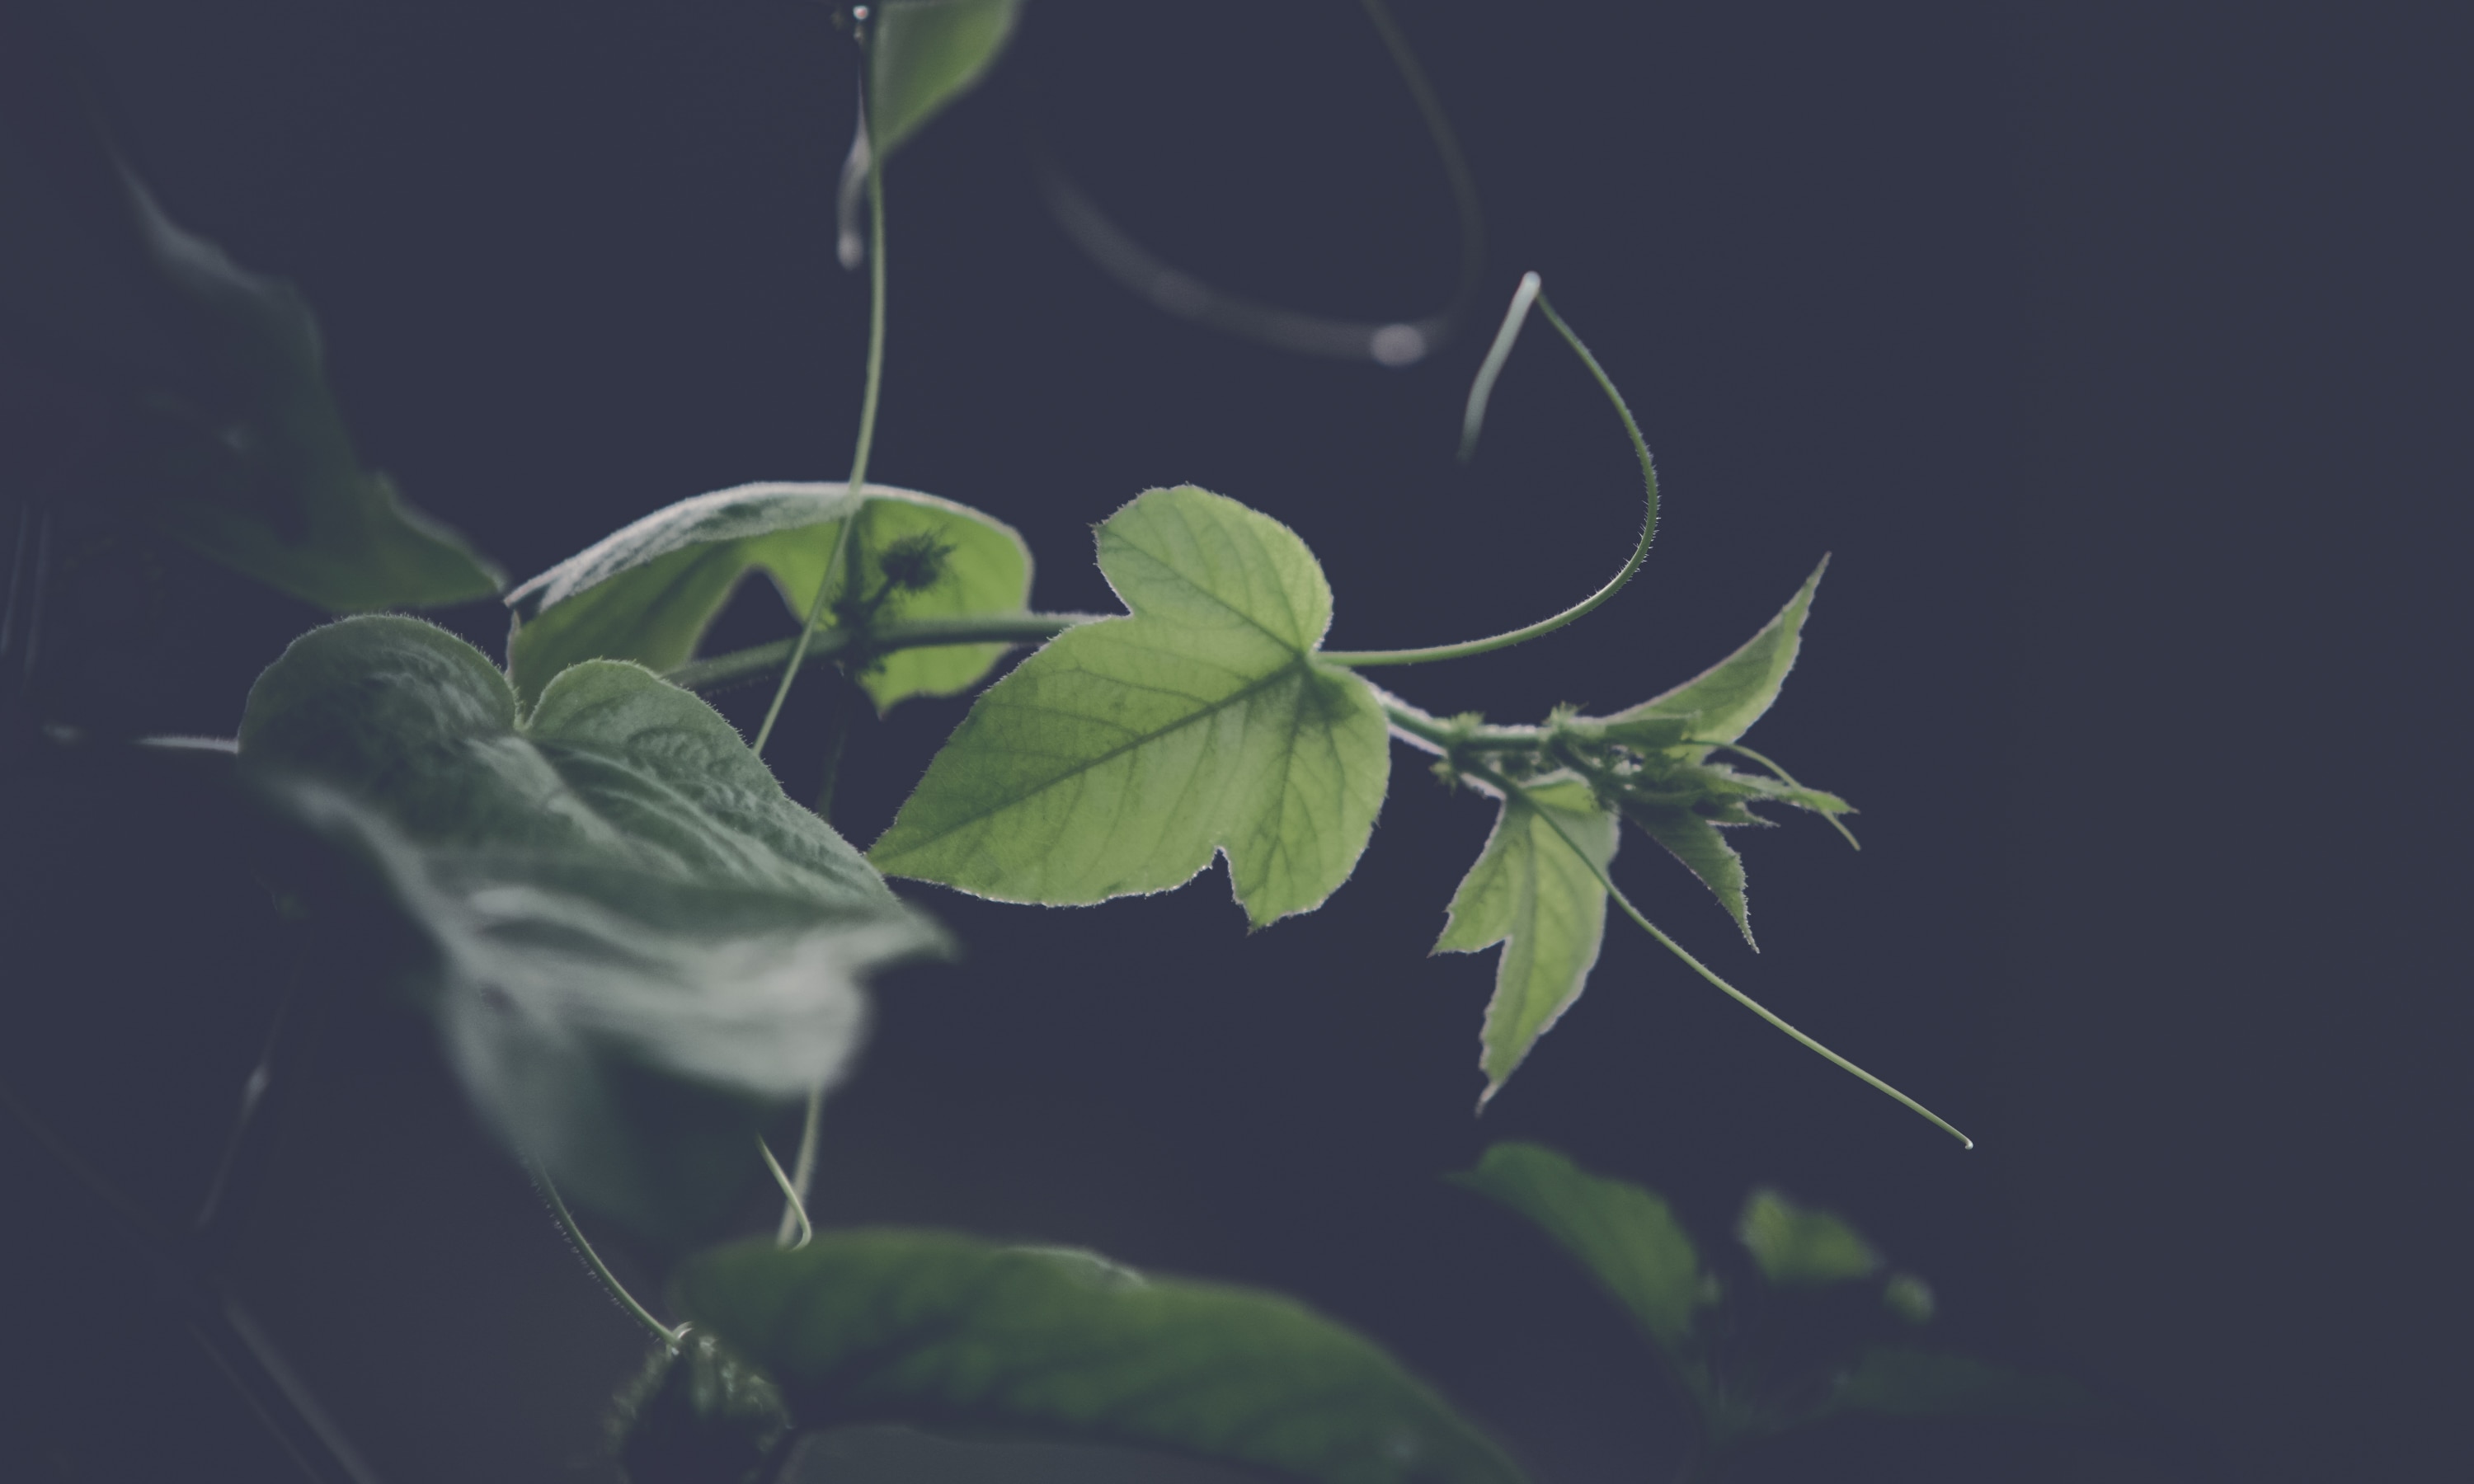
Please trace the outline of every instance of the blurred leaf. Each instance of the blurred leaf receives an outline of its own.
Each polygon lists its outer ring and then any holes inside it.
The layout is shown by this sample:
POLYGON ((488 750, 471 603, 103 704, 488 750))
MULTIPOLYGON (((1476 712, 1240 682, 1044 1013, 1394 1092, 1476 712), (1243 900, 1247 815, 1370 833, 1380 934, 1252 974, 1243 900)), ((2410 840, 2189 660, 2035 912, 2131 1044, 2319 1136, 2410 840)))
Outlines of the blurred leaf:
POLYGON ((1504 946, 1481 1033, 1481 1065, 1489 1081, 1480 1105, 1498 1091, 1541 1036, 1579 996, 1602 945, 1607 904, 1606 887, 1572 846, 1588 850, 1601 872, 1611 863, 1618 844, 1615 819, 1597 803, 1587 783, 1568 776, 1551 776, 1507 795, 1482 853, 1456 891, 1437 951, 1477 951, 1500 942, 1504 946), (1546 817, 1548 810, 1573 843, 1569 845, 1546 817))
POLYGON ((779 1378, 802 1427, 894 1422, 931 1428, 1161 1448, 1326 1484, 1496 1483, 1520 1477, 1510 1461, 1376 1345, 1286 1298, 1244 1288, 1182 1281, 1149 1281, 1086 1253, 998 1247, 943 1233, 861 1231, 821 1233, 800 1251, 745 1243, 700 1255, 682 1265, 671 1291, 679 1309, 779 1378))
MULTIPOLYGON (((508 647, 517 692, 528 706, 560 670, 590 658, 630 659, 661 672, 685 664, 742 578, 753 569, 770 574, 796 625, 810 611, 852 506, 845 484, 756 483, 696 496, 656 511, 520 586, 506 599, 516 617, 508 647)), ((1021 612, 1029 598, 1032 563, 1014 530, 977 511, 929 495, 870 483, 853 538, 861 573, 855 598, 875 605, 875 616, 913 618, 1021 612), (886 586, 885 554, 925 541, 943 553, 925 587, 886 586)), ((978 682, 1005 650, 1000 644, 911 648, 884 656, 858 677, 881 711, 912 695, 956 694, 978 682)), ((845 596, 838 573, 831 580, 837 608, 845 596)))
POLYGON ((616 1397, 611 1423, 622 1470, 630 1484, 748 1484, 791 1432, 790 1417, 778 1387, 764 1374, 734 1356, 711 1336, 691 1328, 676 1345, 656 1345, 643 1368, 616 1397))
POLYGON ((334 612, 473 601, 498 591, 500 576, 446 528, 403 505, 386 476, 363 469, 324 374, 321 338, 307 304, 290 284, 242 269, 219 248, 172 223, 117 154, 73 40, 42 6, 11 5, 0 17, 0 324, 39 362, 93 386, 114 413, 94 487, 113 491, 157 526, 212 560, 334 612))
POLYGON ((1965 1356, 1896 1347, 1880 1347, 1864 1352, 1834 1388, 1821 1415, 1831 1416, 1856 1413, 1907 1418, 1991 1417, 2060 1419, 2102 1410, 2100 1402, 2084 1389, 2061 1377, 2039 1376, 1965 1356))
POLYGON ((1499 1142, 1487 1149, 1474 1169, 1448 1177, 1454 1183, 1496 1200, 1535 1223, 1582 1264, 1608 1293, 1621 1303, 1658 1346, 1677 1360, 1692 1329, 1694 1311, 1707 1300, 1696 1249, 1663 1199, 1637 1185, 1584 1171, 1559 1151, 1530 1143, 1499 1142))
POLYGON ((1880 1269, 1882 1259, 1873 1247, 1848 1224, 1829 1212, 1798 1207, 1775 1189, 1764 1187, 1751 1192, 1738 1222, 1737 1233, 1765 1278, 1779 1285, 1824 1284, 1870 1277, 1880 1269))
POLYGON ((765 1105, 792 1100, 837 1075, 853 1052, 865 1016, 859 979, 876 967, 935 949, 939 934, 898 901, 846 842, 787 798, 729 725, 700 700, 630 664, 594 660, 563 673, 521 725, 509 682, 469 643, 418 620, 373 615, 333 624, 300 638, 254 686, 240 730, 241 767, 313 828, 368 863, 430 948, 427 961, 404 966, 409 985, 438 1019, 449 1060, 486 1118, 519 1153, 545 1165, 567 1193, 653 1234, 678 1235, 720 1212, 754 1167, 753 1129, 765 1105))
POLYGON ((1930 1322, 1936 1310, 1935 1297, 1929 1284, 1915 1274, 1894 1274, 1884 1285, 1883 1300, 1886 1308, 1910 1324, 1921 1325, 1930 1322))
POLYGON ((1388 782, 1388 726, 1369 685, 1353 674, 1321 665, 1314 654, 1331 620, 1331 592, 1310 550, 1289 528, 1232 500, 1191 487, 1146 491, 1099 529, 1100 566, 1133 614, 1081 625, 1060 634, 981 696, 870 854, 881 870, 1006 900, 1075 905, 1179 886, 1225 852, 1236 896, 1256 926, 1318 906, 1347 878, 1365 847, 1388 782))
POLYGON ((1736 923, 1747 944, 1757 946, 1749 925, 1742 860, 1712 821, 1687 808, 1656 808, 1635 805, 1626 810, 1626 816, 1670 852, 1711 891, 1736 923))
POLYGON ((1703 674, 1665 693, 1603 720, 1615 726, 1650 717, 1692 715, 1695 719, 1691 735, 1700 740, 1731 742, 1740 738, 1776 700, 1800 649, 1801 631, 1828 562, 1826 557, 1789 603, 1745 645, 1703 674))
POLYGON ((888 156, 934 116, 980 82, 1008 41, 1020 14, 1020 0, 885 0, 878 6, 869 39, 870 137, 881 157, 888 156))

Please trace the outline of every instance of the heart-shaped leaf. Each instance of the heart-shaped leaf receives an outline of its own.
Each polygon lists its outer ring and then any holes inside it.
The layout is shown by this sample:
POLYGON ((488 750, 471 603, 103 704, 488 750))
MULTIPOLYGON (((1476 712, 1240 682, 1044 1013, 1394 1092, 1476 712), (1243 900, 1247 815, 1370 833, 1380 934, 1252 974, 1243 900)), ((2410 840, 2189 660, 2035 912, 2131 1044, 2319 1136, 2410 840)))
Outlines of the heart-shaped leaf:
MULTIPOLYGON (((761 483, 698 495, 655 512, 520 586, 506 599, 516 617, 508 647, 517 691, 528 706, 559 671, 591 658, 631 659, 661 672, 685 664, 742 577, 759 568, 770 575, 796 622, 812 610, 819 585, 830 582, 835 610, 856 601, 877 618, 912 618, 1020 612, 1028 601, 1032 567, 1028 550, 1014 530, 977 511, 930 495, 870 484, 861 502, 853 502, 842 483, 761 483), (845 594, 846 572, 827 575, 854 503, 861 511, 848 557, 860 579, 845 594)), ((978 682, 1004 651, 1000 644, 918 647, 883 656, 857 677, 882 711, 910 695, 958 693, 978 682)))
POLYGON ((683 1264, 671 1288, 678 1310, 773 1375, 803 1427, 878 1423, 1167 1449, 1325 1484, 1505 1484, 1520 1474, 1486 1438, 1376 1345, 1291 1300, 1266 1293, 1206 1282, 1147 1280, 1087 1253, 999 1247, 948 1233, 894 1231, 823 1233, 795 1252, 748 1243, 703 1254, 683 1264))
POLYGON ((386 476, 363 469, 323 371, 321 337, 305 300, 290 284, 243 269, 219 248, 175 225, 120 158, 74 44, 44 6, 9 6, 0 17, 0 321, 40 363, 97 387, 115 419, 91 485, 127 500, 156 526, 214 561, 334 612, 473 601, 498 591, 500 576, 446 528, 403 505, 386 476))
POLYGON ((1497 1092, 1541 1036, 1580 995, 1602 946, 1608 900, 1601 875, 1613 860, 1619 840, 1615 818, 1597 803, 1588 784, 1570 776, 1550 776, 1506 793, 1496 823, 1478 859, 1457 889, 1437 951, 1477 951, 1501 942, 1504 945, 1481 1034, 1481 1066, 1489 1080, 1480 1106, 1497 1092))
POLYGON ((1367 682, 1315 657, 1332 616, 1329 586, 1308 548, 1289 528, 1232 500, 1191 487, 1147 491, 1099 529, 1100 565, 1132 614, 1080 625, 1055 638, 982 695, 870 854, 881 870, 1007 900, 1068 905, 1168 889, 1188 880, 1225 850, 1236 895, 1256 926, 1319 905, 1346 878, 1364 850, 1388 782, 1387 726, 1367 682))
POLYGON ((657 1235, 687 1233, 723 1209, 754 1165, 753 1129, 762 1111, 833 1080, 853 1053, 865 1015, 858 981, 873 968, 935 949, 941 942, 824 823, 789 801, 726 721, 700 700, 630 664, 594 660, 562 673, 521 725, 511 686, 476 649, 424 622, 374 615, 334 624, 300 638, 253 688, 240 732, 241 766, 314 827, 366 859, 431 951, 407 969, 411 987, 438 1019, 450 1062, 490 1124, 577 1198, 657 1235))
POLYGON ((1637 1185, 1589 1173, 1558 1151, 1531 1143, 1502 1142, 1489 1147, 1474 1169, 1450 1177, 1454 1183, 1498 1201, 1543 1230, 1626 1308, 1661 1351, 1680 1362, 1698 1307, 1709 1301, 1695 1247, 1664 1200, 1637 1185))
POLYGON ((1018 20, 1021 0, 885 0, 878 8, 868 40, 870 136, 874 148, 885 157, 945 108, 978 84, 1001 54, 1018 20))
POLYGON ((1690 735, 1699 741, 1733 742, 1740 738, 1776 700, 1799 652, 1802 628, 1828 562, 1826 556, 1798 592, 1775 617, 1740 648, 1703 674, 1661 695, 1604 719, 1617 725, 1642 718, 1689 715, 1694 718, 1690 735))
POLYGON ((1737 1233, 1767 1281, 1782 1285, 1820 1285, 1871 1277, 1883 1265, 1881 1256, 1852 1226, 1829 1212, 1800 1207, 1773 1188, 1762 1187, 1751 1192, 1737 1224, 1737 1233))

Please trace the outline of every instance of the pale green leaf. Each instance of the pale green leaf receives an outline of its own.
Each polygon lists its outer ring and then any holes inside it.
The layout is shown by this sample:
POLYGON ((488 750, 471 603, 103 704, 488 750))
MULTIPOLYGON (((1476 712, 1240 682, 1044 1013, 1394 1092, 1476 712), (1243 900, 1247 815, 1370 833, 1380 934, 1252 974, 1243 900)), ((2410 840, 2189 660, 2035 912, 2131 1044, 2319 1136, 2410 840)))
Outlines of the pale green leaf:
POLYGON ((1370 686, 1353 674, 1322 665, 1313 654, 1330 623, 1330 591, 1310 551, 1290 529, 1224 496, 1185 487, 1146 492, 1100 528, 1100 565, 1132 614, 1082 625, 1061 634, 982 695, 869 856, 887 874, 932 880, 997 899, 1068 905, 1176 887, 1225 852, 1236 896, 1256 926, 1317 906, 1345 881, 1364 850, 1388 782, 1387 725, 1370 686))
MULTIPOLYGON (((843 483, 773 483, 740 486, 690 498, 655 512, 520 586, 506 599, 515 615, 509 642, 510 666, 519 694, 528 706, 561 669, 593 658, 630 659, 661 672, 684 665, 742 578, 755 569, 769 573, 795 623, 810 612, 853 505, 843 483)), ((870 483, 853 539, 860 577, 854 597, 873 602, 876 618, 917 618, 1020 612, 1028 602, 1031 571, 1029 552, 1014 530, 971 508, 916 492, 870 483), (943 553, 934 584, 923 590, 886 589, 883 560, 887 550, 905 541, 929 543, 943 553)), ((908 648, 883 657, 858 676, 881 711, 913 694, 954 694, 974 685, 1003 654, 1002 644, 908 648)), ((844 572, 831 577, 832 596, 839 605, 844 572)))
POLYGON ((386 476, 363 468, 325 375, 320 333, 306 301, 291 284, 242 268, 218 247, 175 224, 122 160, 66 35, 36 8, 21 8, 0 48, 21 46, 0 108, 0 330, 33 364, 106 390, 111 417, 89 484, 211 560, 333 612, 483 599, 499 590, 500 575, 446 528, 403 504, 386 476))
POLYGON ((449 1060, 487 1119, 521 1155, 543 1163, 568 1193, 652 1233, 684 1231, 723 1209, 753 1166, 753 1130, 762 1111, 834 1079, 853 1054, 865 1013, 859 981, 875 967, 937 948, 941 942, 823 822, 789 801, 729 724, 702 701, 631 664, 594 660, 562 673, 521 725, 509 682, 464 640, 413 619, 369 616, 329 626, 300 638, 253 688, 239 735, 241 767, 308 825, 368 864, 428 949, 405 969, 408 985, 438 1020, 449 1060))
POLYGON ((942 109, 978 84, 998 58, 1018 21, 1022 0, 881 0, 869 36, 870 139, 880 156, 886 156, 942 109))
POLYGON ((1693 738, 1730 743, 1741 737, 1775 701, 1800 649, 1801 631, 1828 562, 1826 557, 1789 603, 1749 641, 1710 670, 1665 693, 1605 719, 1611 725, 1654 716, 1694 715, 1693 738))
POLYGON ((1622 1304, 1648 1335, 1672 1359, 1683 1361, 1681 1348, 1691 1334, 1695 1311, 1707 1299, 1696 1248, 1663 1199, 1639 1185, 1585 1171, 1560 1152, 1534 1143, 1503 1142, 1489 1147, 1474 1169, 1450 1177, 1454 1183, 1491 1197, 1532 1221, 1580 1262, 1609 1294, 1622 1304))
POLYGON ((1508 1484, 1520 1474, 1487 1439, 1377 1346, 1285 1297, 1225 1285, 1143 1278, 1085 1253, 999 1247, 944 1233, 861 1231, 823 1233, 796 1252, 747 1243, 698 1256, 683 1265, 671 1287, 679 1310, 778 1379, 801 1426, 895 1422, 925 1428, 1150 1448, 1217 1460, 1321 1484, 1508 1484))
POLYGON ((1779 1285, 1816 1285, 1867 1278, 1878 1272, 1883 1262, 1879 1253, 1850 1225, 1830 1212, 1799 1207, 1775 1189, 1763 1187, 1751 1192, 1737 1224, 1737 1233, 1766 1280, 1779 1285))
POLYGON ((1878 1347, 1865 1351, 1837 1381, 1819 1414, 1824 1417, 1857 1413, 1903 1418, 1999 1417, 2057 1420, 2101 1412, 2102 1404, 2082 1387, 2062 1377, 2038 1375, 1961 1355, 1897 1347, 1878 1347))
POLYGON ((1480 1104, 1499 1090, 1538 1040, 1579 996, 1602 945, 1608 896, 1600 874, 1611 863, 1619 843, 1615 818, 1598 805, 1586 783, 1565 774, 1523 785, 1505 798, 1491 836, 1453 898, 1437 951, 1477 951, 1502 942, 1494 990, 1483 1022, 1481 1065, 1489 1081, 1480 1104), (1573 847, 1590 852, 1586 861, 1573 847))
POLYGON ((1747 944, 1757 945, 1749 926, 1743 861, 1710 820, 1687 808, 1654 808, 1635 806, 1626 810, 1627 816, 1667 850, 1708 887, 1737 924, 1747 944))

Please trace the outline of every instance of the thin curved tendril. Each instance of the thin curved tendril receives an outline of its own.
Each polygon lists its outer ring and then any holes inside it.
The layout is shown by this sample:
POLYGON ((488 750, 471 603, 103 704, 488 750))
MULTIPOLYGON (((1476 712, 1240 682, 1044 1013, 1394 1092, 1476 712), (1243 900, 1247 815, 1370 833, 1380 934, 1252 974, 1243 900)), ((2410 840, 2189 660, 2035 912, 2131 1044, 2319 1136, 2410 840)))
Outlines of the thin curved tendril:
POLYGON ((667 1327, 628 1292, 587 1239, 546 1171, 539 1164, 527 1161, 527 1172, 559 1221, 566 1234, 606 1289, 621 1306, 663 1342, 673 1344, 686 1333, 688 1326, 667 1327))
MULTIPOLYGON (((1770 771, 1790 787, 1801 789, 1806 788, 1777 763, 1765 755, 1738 743, 1729 742, 1695 742, 1687 738, 1686 745, 1708 746, 1742 754, 1770 771)), ((1836 816, 1823 811, 1813 811, 1822 813, 1824 819, 1855 849, 1860 850, 1860 843, 1836 816)))
POLYGON ((1976 1147, 1971 1137, 1911 1097, 1816 1041, 1724 980, 1654 924, 1627 898, 1599 864, 1574 841, 1550 810, 1537 806, 1524 788, 1489 769, 1472 775, 1525 801, 1586 866, 1610 896, 1635 922, 1700 976, 1810 1050, 1949 1133, 1970 1150, 1976 1147))
POLYGON ((777 1246, 794 1251, 807 1246, 813 1234, 813 1225, 805 1209, 803 1198, 788 1173, 785 1171, 763 1136, 758 1134, 757 1143, 765 1164, 786 1198, 785 1230, 777 1233, 777 1246), (791 1239, 789 1230, 795 1215, 795 1240, 791 1239))
POLYGON ((835 589, 835 578, 848 561, 854 534, 864 507, 865 482, 880 397, 885 324, 885 237, 881 154, 871 149, 868 167, 870 323, 863 395, 852 470, 845 490, 852 503, 840 525, 834 555, 820 575, 818 588, 751 748, 761 756, 825 612, 829 596, 835 589))
POLYGON ((1591 352, 1557 313, 1542 291, 1536 296, 1536 306, 1585 364, 1620 417, 1641 467, 1645 489, 1645 516, 1637 546, 1622 569, 1600 589, 1572 607, 1545 620, 1489 637, 1456 644, 1403 650, 1357 652, 1324 651, 1319 658, 1333 663, 1356 667, 1422 663, 1469 657, 1515 646, 1570 624, 1608 601, 1625 586, 1642 564, 1656 532, 1659 493, 1651 452, 1627 403, 1591 352))
POLYGON ((813 1230, 804 1208, 805 1197, 812 1184, 818 1144, 824 1088, 820 1085, 811 1089, 805 1105, 800 1143, 795 1155, 784 1212, 777 1223, 776 1245, 790 1246, 794 1229, 801 1231, 796 1245, 805 1246, 813 1230))
POLYGON ((1529 271, 1520 279, 1497 333, 1471 384, 1465 410, 1462 439, 1456 457, 1464 465, 1473 457, 1493 388, 1541 287, 1540 275, 1529 271))

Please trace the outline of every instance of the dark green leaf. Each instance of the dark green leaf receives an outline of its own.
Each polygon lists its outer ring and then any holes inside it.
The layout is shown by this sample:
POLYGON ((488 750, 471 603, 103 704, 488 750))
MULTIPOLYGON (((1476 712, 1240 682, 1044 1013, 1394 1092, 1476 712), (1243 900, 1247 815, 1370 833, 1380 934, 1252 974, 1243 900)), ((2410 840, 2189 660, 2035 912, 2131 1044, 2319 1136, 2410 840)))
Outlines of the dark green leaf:
POLYGON ((886 0, 878 7, 869 38, 870 132, 872 147, 885 157, 982 78, 1008 40, 1020 13, 1020 0, 886 0))
POLYGON ((321 339, 307 304, 290 284, 242 269, 220 249, 175 225, 121 160, 77 60, 38 7, 12 6, 0 43, 0 323, 47 367, 93 385, 116 412, 105 462, 95 479, 164 531, 216 562, 335 612, 471 601, 496 593, 501 579, 453 534, 401 503, 387 477, 362 468, 324 373, 321 339))
POLYGON ((1605 719, 1607 723, 1619 725, 1651 716, 1694 716, 1693 736, 1702 740, 1731 742, 1740 738, 1775 701, 1799 651, 1802 628, 1828 562, 1826 557, 1789 603, 1745 645, 1703 674, 1665 693, 1605 719))
POLYGON ((1584 1171, 1560 1152, 1531 1143, 1502 1142, 1489 1147, 1474 1169, 1450 1177, 1454 1183, 1496 1200, 1534 1222, 1584 1266, 1609 1294, 1620 1302, 1657 1345, 1676 1359, 1691 1331, 1695 1310, 1707 1300, 1695 1246, 1661 1198, 1637 1185, 1584 1171))
POLYGON ((1776 1190, 1764 1187, 1751 1193, 1738 1222, 1737 1234, 1752 1255, 1762 1275, 1772 1283, 1783 1285, 1824 1284, 1870 1277, 1881 1267, 1881 1257, 1856 1230, 1831 1213, 1799 1207, 1776 1190))
MULTIPOLYGON (((516 617, 509 643, 510 666, 519 694, 528 706, 559 671, 590 658, 630 659, 661 672, 685 664, 742 578, 755 569, 768 573, 796 623, 811 610, 853 505, 844 483, 764 483, 697 495, 649 515, 520 586, 506 599, 516 617)), ((848 598, 867 603, 879 618, 912 618, 1020 612, 1028 602, 1031 570, 1030 554, 1014 530, 974 510, 926 494, 870 484, 853 537, 860 577, 854 593, 843 593, 843 573, 833 574, 828 621, 848 598), (885 557, 924 541, 941 554, 924 586, 886 583, 885 557)), ((1000 644, 911 648, 885 656, 858 677, 881 710, 916 694, 954 694, 978 682, 1004 651, 1000 644)))
POLYGON ((1225 850, 1237 898, 1256 925, 1316 907, 1345 881, 1364 850, 1388 782, 1387 724, 1368 683, 1315 658, 1332 613, 1329 588, 1310 551, 1289 528, 1225 497, 1186 487, 1147 491, 1099 530, 1100 565, 1133 615, 1079 625, 1055 639, 981 696, 870 855, 882 870, 1007 900, 1073 905, 1179 886, 1225 850))
POLYGON ((679 1309, 778 1377, 802 1427, 894 1421, 931 1429, 1007 1433, 1168 1449, 1327 1484, 1515 1481, 1518 1472, 1478 1432, 1377 1346, 1286 1298, 1242 1288, 1183 1281, 1149 1281, 1086 1253, 1002 1248, 941 1233, 864 1231, 823 1233, 796 1252, 750 1243, 701 1255, 683 1264, 672 1289, 679 1309))
POLYGON ((632 1484, 748 1484, 791 1432, 790 1417, 778 1387, 760 1371, 731 1354, 713 1337, 691 1328, 676 1345, 656 1345, 643 1369, 615 1399, 611 1423, 622 1470, 632 1484))
POLYGON ((1903 1418, 1992 1417, 2061 1419, 2101 1410, 2097 1399, 2076 1384, 2060 1377, 2040 1376, 1964 1356, 1898 1347, 1881 1347, 1866 1351, 1839 1381, 1823 1408, 1822 1416, 1860 1413, 1903 1418))
POLYGON ((1613 817, 1598 805, 1587 784, 1569 776, 1549 776, 1508 794, 1482 852, 1455 893, 1437 951, 1479 951, 1499 942, 1504 945, 1481 1033, 1481 1066, 1489 1081, 1480 1105, 1498 1091, 1535 1044, 1579 996, 1602 945, 1608 897, 1601 875, 1616 852, 1618 831, 1613 817))
POLYGON ((1627 816, 1694 874, 1713 894, 1737 923, 1748 945, 1756 944, 1749 926, 1742 861, 1712 821, 1687 808, 1652 808, 1636 805, 1627 810, 1627 816))
POLYGON ((716 1212, 753 1168, 753 1128, 764 1105, 794 1099, 836 1076, 852 1053, 865 1015, 858 980, 875 967, 936 947, 936 931, 898 902, 849 845, 786 797, 730 726, 700 700, 630 664, 594 660, 563 672, 521 726, 509 682, 465 641, 413 619, 368 616, 332 625, 299 639, 253 688, 240 732, 241 765, 307 823, 367 862, 432 951, 408 970, 411 987, 438 1018, 449 1060, 490 1123, 573 1196, 652 1233, 678 1233, 716 1212))

